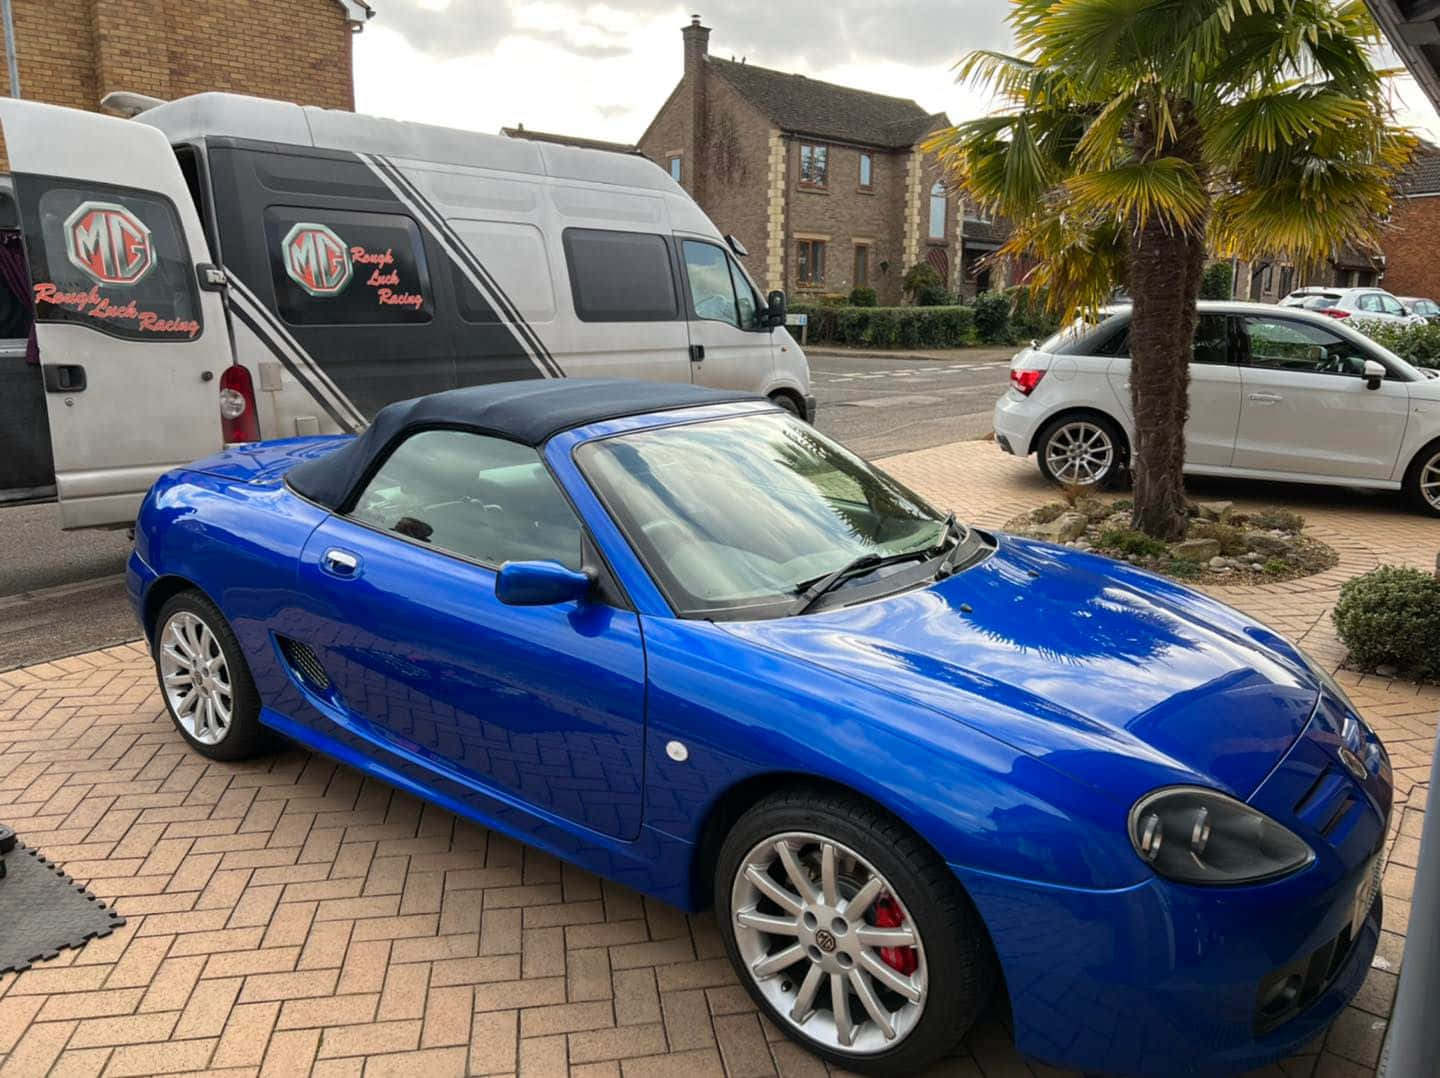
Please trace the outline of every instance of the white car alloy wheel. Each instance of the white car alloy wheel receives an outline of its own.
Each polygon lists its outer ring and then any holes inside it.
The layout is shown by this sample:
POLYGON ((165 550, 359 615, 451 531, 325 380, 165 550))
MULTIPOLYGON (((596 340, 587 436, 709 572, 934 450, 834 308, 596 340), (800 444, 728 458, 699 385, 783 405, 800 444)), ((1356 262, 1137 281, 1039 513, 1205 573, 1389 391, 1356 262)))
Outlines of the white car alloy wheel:
POLYGON ((759 990, 799 1037, 839 1053, 865 1055, 893 1049, 917 1026, 926 1006, 928 974, 924 946, 915 923, 888 880, 853 849, 820 835, 792 830, 769 837, 752 847, 741 861, 730 891, 735 938, 743 966, 759 990))
POLYGON ((1437 449, 1429 458, 1420 464, 1418 479, 1418 489, 1421 497, 1433 511, 1440 512, 1440 449, 1437 449))
POLYGON ((230 727, 234 705, 234 692, 226 659, 214 631, 196 614, 188 610, 178 610, 167 620, 161 632, 158 653, 162 687, 175 718, 190 737, 204 745, 216 745, 224 739, 230 727))
POLYGON ((1050 473, 1060 483, 1088 486, 1100 484, 1110 473, 1116 462, 1116 447, 1110 434, 1101 426, 1091 420, 1075 419, 1056 427, 1046 439, 1042 450, 1050 473))

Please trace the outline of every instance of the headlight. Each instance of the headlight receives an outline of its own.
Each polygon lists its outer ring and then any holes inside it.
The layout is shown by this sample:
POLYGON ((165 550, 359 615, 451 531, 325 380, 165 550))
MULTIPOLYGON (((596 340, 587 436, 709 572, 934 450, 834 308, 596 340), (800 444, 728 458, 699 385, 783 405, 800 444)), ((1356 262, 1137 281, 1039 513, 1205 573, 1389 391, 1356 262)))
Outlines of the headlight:
POLYGON ((1219 792, 1198 787, 1168 787, 1143 796, 1131 810, 1129 824, 1130 839, 1139 856, 1160 875, 1186 883, 1219 885, 1255 882, 1288 874, 1310 863, 1315 855, 1306 843, 1280 824, 1245 804, 1219 792))

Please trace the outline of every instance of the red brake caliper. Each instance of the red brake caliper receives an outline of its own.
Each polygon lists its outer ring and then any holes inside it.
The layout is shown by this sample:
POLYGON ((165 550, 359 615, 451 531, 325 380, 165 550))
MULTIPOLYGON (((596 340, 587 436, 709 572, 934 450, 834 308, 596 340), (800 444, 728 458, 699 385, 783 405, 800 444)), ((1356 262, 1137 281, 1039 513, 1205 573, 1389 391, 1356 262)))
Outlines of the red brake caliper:
MULTIPOLYGON (((905 946, 901 947, 882 947, 879 951, 881 959, 895 970, 907 976, 913 974, 918 967, 918 956, 914 947, 905 946)), ((876 900, 872 909, 874 927, 891 928, 902 926, 904 918, 897 902, 887 894, 876 900)))

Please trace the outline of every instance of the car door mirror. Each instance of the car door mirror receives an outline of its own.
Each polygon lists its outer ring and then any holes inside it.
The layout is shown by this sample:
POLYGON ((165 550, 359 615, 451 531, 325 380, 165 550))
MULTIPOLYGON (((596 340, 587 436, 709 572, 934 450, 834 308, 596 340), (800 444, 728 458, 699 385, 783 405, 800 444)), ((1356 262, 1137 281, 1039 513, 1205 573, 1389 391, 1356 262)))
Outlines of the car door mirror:
POLYGON ((787 306, 785 293, 780 290, 774 290, 767 294, 767 323, 771 328, 786 325, 787 306))
POLYGON ((1364 363, 1364 373, 1367 389, 1374 390, 1379 389, 1388 372, 1386 367, 1378 361, 1368 358, 1364 363))
POLYGON ((496 599, 508 605, 523 606, 560 604, 585 598, 593 584, 593 578, 586 572, 573 570, 553 561, 507 561, 499 568, 495 587, 496 599))

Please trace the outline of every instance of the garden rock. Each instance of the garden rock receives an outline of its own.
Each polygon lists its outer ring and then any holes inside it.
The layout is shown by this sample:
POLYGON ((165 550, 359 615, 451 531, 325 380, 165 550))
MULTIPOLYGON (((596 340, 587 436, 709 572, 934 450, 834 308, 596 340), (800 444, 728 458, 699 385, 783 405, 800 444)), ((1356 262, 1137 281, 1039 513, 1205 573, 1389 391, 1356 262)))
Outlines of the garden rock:
POLYGON ((1225 521, 1232 515, 1234 508, 1233 502, 1229 501, 1196 503, 1196 509, 1202 519, 1212 521, 1225 521))
POLYGON ((1251 552, 1261 557, 1283 557, 1291 553, 1295 545, 1294 539, 1284 532, 1247 531, 1245 535, 1245 542, 1251 552))
POLYGON ((1062 543, 1079 538, 1086 533, 1089 522, 1084 514, 1071 511, 1063 513, 1056 519, 1048 523, 1036 525, 1034 532, 1039 537, 1062 543))
POLYGON ((1197 538, 1185 540, 1174 545, 1171 549, 1174 556, 1180 559, 1193 562, 1206 562, 1220 554, 1220 545, 1218 541, 1208 538, 1197 538))

